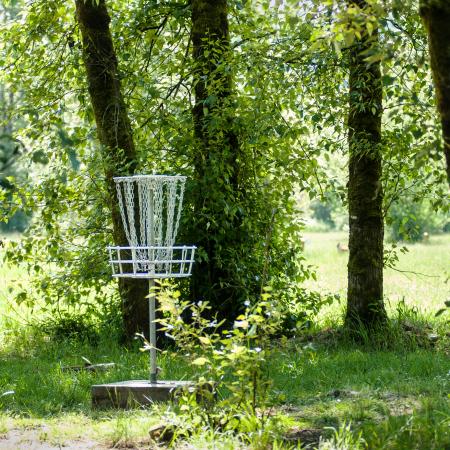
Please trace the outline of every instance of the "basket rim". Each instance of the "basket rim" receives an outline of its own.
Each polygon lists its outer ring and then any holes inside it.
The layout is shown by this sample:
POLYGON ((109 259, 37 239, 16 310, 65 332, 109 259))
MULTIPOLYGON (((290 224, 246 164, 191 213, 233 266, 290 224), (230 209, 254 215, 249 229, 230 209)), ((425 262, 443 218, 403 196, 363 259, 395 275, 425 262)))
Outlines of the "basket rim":
POLYGON ((151 179, 163 181, 174 181, 178 180, 181 181, 185 181, 187 177, 180 175, 172 175, 152 174, 137 174, 129 176, 121 176, 113 177, 113 179, 116 183, 120 182, 133 181, 143 179, 151 179))
POLYGON ((146 272, 138 273, 133 273, 124 273, 112 274, 112 278, 123 278, 146 279, 156 279, 179 278, 188 278, 193 274, 189 273, 184 274, 170 273, 154 273, 154 274, 146 272))
POLYGON ((194 245, 184 245, 180 246, 107 246, 107 249, 112 250, 148 250, 150 249, 161 250, 165 249, 170 250, 179 250, 192 249, 194 250, 198 248, 194 245))

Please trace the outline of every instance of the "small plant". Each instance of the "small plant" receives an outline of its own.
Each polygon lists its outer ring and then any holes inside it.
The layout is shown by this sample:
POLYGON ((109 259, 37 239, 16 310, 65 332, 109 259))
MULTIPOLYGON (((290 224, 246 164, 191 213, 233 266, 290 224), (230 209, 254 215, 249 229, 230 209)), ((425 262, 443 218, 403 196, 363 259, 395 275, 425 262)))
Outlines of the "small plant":
POLYGON ((259 302, 251 306, 247 301, 245 312, 236 319, 232 329, 223 329, 224 323, 211 319, 211 309, 207 302, 190 303, 179 299, 181 295, 166 284, 159 295, 160 307, 163 317, 160 322, 167 335, 172 338, 184 352, 184 356, 199 372, 196 392, 185 393, 180 399, 178 406, 181 414, 188 418, 187 422, 191 434, 198 430, 208 430, 243 434, 243 438, 254 439, 254 433, 258 434, 258 440, 268 439, 263 433, 272 433, 272 429, 268 424, 274 420, 265 410, 268 400, 268 392, 271 383, 267 368, 273 345, 271 341, 280 329, 282 317, 269 300, 270 296, 269 290, 264 291, 259 302))
POLYGON ((5 417, 0 417, 0 437, 8 432, 8 427, 7 422, 5 417))
POLYGON ((110 433, 109 438, 112 442, 113 448, 129 448, 133 446, 132 444, 133 442, 132 435, 130 427, 130 420, 125 413, 119 413, 116 418, 115 423, 110 433))
POLYGON ((360 432, 356 435, 351 429, 351 423, 346 423, 344 422, 339 429, 331 428, 333 430, 334 434, 331 440, 321 441, 318 448, 320 450, 360 450, 368 448, 366 441, 362 437, 360 432))

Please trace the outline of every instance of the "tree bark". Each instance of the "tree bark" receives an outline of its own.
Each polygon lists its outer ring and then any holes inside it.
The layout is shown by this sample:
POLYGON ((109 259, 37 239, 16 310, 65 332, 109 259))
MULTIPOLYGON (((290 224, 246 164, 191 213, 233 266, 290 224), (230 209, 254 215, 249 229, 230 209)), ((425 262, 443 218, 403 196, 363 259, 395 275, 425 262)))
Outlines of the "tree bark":
POLYGON ((446 163, 447 179, 450 185, 450 24, 450 4, 448 0, 420 0, 420 14, 428 34, 428 40, 431 65, 435 88, 437 104, 441 119, 446 163))
MULTIPOLYGON (((88 88, 97 127, 97 133, 102 149, 105 166, 105 175, 109 194, 110 206, 112 217, 113 235, 116 245, 124 246, 128 245, 121 221, 120 213, 116 199, 116 190, 114 185, 113 176, 134 173, 136 165, 136 152, 133 139, 131 126, 126 107, 122 94, 117 60, 109 27, 110 19, 104 0, 76 0, 76 16, 82 36, 83 56, 87 76, 88 88)), ((148 304, 145 298, 148 294, 148 280, 138 280, 119 278, 119 291, 122 301, 124 336, 126 340, 132 339, 137 332, 148 334, 148 304)))
POLYGON ((204 299, 210 302, 215 313, 221 318, 231 320, 241 312, 245 288, 241 284, 236 269, 240 255, 241 241, 246 238, 241 231, 242 218, 236 206, 240 201, 243 191, 240 181, 240 168, 239 161, 240 145, 237 133, 233 130, 234 114, 232 102, 233 87, 228 58, 230 51, 230 45, 227 12, 227 0, 192 0, 192 37, 193 49, 195 105, 193 111, 194 135, 197 147, 194 161, 195 167, 194 182, 195 196, 193 200, 196 222, 192 233, 197 244, 206 254, 195 266, 191 282, 192 295, 196 299, 204 299))
MULTIPOLYGON (((348 285, 346 325, 353 330, 360 325, 369 330, 385 322, 387 318, 383 300, 383 247, 384 225, 382 209, 383 193, 381 183, 382 167, 381 142, 382 88, 380 62, 368 64, 365 60, 367 50, 378 47, 379 41, 377 30, 370 36, 365 32, 349 51, 350 64, 349 87, 349 113, 348 120, 350 161, 349 166, 348 198, 349 208, 349 244, 348 285)), ((366 0, 350 1, 350 6, 358 6, 363 9, 367 7, 366 0)))

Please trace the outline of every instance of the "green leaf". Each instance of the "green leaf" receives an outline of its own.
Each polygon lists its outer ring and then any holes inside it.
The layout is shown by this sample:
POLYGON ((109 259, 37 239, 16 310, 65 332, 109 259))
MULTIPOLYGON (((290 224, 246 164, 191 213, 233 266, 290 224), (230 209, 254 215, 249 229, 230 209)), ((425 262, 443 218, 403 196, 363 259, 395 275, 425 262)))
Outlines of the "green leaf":
POLYGON ((198 357, 200 358, 196 358, 193 362, 192 360, 192 364, 199 366, 204 366, 204 365, 209 363, 210 362, 209 359, 208 359, 204 357, 198 357))
POLYGON ((49 160, 46 154, 43 150, 37 150, 32 153, 32 161, 36 163, 39 163, 44 165, 48 164, 49 160))

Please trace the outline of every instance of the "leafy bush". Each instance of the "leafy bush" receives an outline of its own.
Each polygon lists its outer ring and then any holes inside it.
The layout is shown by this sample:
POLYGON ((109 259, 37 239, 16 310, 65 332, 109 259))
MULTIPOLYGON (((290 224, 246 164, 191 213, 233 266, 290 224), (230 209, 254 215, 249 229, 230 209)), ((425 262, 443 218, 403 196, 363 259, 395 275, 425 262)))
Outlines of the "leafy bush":
POLYGON ((335 228, 335 223, 332 218, 332 205, 328 202, 323 202, 319 200, 311 201, 310 208, 312 211, 312 217, 317 220, 323 222, 331 228, 335 228))
POLYGON ((317 199, 311 202, 310 207, 312 211, 312 217, 318 221, 323 223, 330 229, 343 229, 348 223, 347 211, 343 204, 339 195, 333 191, 325 195, 321 200, 317 199))
POLYGON ((270 294, 265 291, 261 296, 261 301, 252 306, 248 305, 244 313, 237 318, 232 329, 223 329, 224 322, 211 321, 210 306, 205 302, 191 303, 181 300, 179 292, 174 291, 170 286, 165 285, 159 294, 160 308, 163 317, 160 321, 168 336, 172 337, 183 352, 186 360, 198 369, 197 392, 184 394, 178 402, 178 413, 185 418, 182 425, 178 422, 174 439, 201 431, 210 430, 216 432, 237 433, 241 439, 254 442, 255 438, 266 440, 274 430, 270 425, 274 419, 263 410, 269 400, 269 389, 271 382, 267 365, 272 352, 275 348, 279 351, 279 345, 273 346, 273 338, 280 331, 282 316, 269 300, 270 294), (189 321, 182 320, 187 315, 191 317, 189 321), (198 392, 201 394, 199 403, 198 392))
POLYGON ((77 314, 64 313, 57 316, 52 316, 34 325, 42 332, 49 335, 51 338, 59 341, 64 340, 75 340, 83 342, 84 341, 96 345, 99 341, 99 329, 90 319, 83 315, 77 314))
POLYGON ((396 202, 391 206, 387 218, 387 222, 390 227, 390 238, 394 241, 405 241, 416 242, 422 240, 425 232, 430 233, 443 232, 446 220, 444 214, 438 212, 434 210, 430 202, 426 201, 420 202, 410 197, 406 197, 400 201, 396 202))
POLYGON ((297 288, 295 297, 291 294, 284 297, 282 293, 278 295, 279 299, 279 307, 281 314, 281 324, 279 332, 282 336, 291 337, 306 329, 310 328, 313 320, 323 306, 330 305, 336 301, 339 301, 339 294, 332 294, 330 293, 322 294, 316 291, 310 291, 303 288, 297 288))

